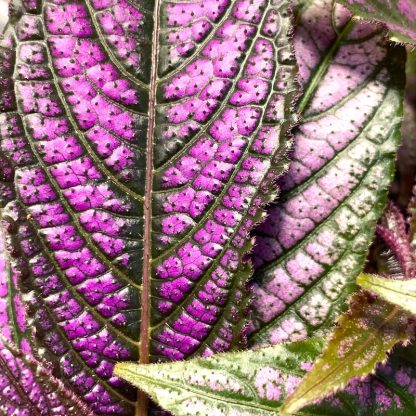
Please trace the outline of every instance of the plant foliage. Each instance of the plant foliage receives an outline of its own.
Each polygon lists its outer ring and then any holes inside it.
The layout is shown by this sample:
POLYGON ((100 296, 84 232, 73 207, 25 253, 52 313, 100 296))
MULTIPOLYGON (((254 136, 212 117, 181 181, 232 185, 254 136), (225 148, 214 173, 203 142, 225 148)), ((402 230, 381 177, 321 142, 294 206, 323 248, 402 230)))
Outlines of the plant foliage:
MULTIPOLYGON (((416 277, 415 230, 416 197, 410 204, 408 222, 397 207, 390 204, 372 239, 392 182, 402 117, 406 49, 387 41, 384 26, 355 19, 356 14, 382 21, 403 41, 415 41, 415 6, 412 0, 394 0, 394 10, 387 14, 386 3, 349 0, 347 7, 329 0, 307 0, 292 4, 286 0, 10 0, 9 21, 0 40, 0 368, 0 412, 10 416, 55 415, 140 416, 165 414, 149 402, 145 391, 164 408, 178 415, 256 415, 296 411, 315 416, 384 414, 414 412, 415 379, 411 345, 385 356, 397 341, 407 339, 413 327, 413 296, 407 292, 416 277), (367 267, 358 282, 374 293, 354 293, 350 311, 342 315, 374 240, 367 267), (387 247, 399 273, 386 274, 381 255, 375 254, 379 247, 387 247), (319 358, 325 335, 332 335, 319 358), (235 352, 245 346, 255 350, 235 352), (294 344, 280 344, 311 338, 294 344)), ((411 124, 406 123, 406 148, 412 149, 411 124)), ((395 181, 402 204, 406 193, 395 181)), ((408 98, 407 114, 413 110, 408 98)))
POLYGON ((390 29, 391 35, 393 40, 400 42, 408 43, 412 45, 416 45, 416 2, 412 0, 340 0, 340 3, 350 8, 355 15, 369 20, 379 22, 385 25, 390 29))
POLYGON ((403 49, 392 46, 385 40, 383 31, 366 23, 354 21, 346 9, 329 1, 319 0, 306 3, 298 12, 298 21, 294 37, 295 51, 299 66, 300 79, 305 91, 296 105, 301 117, 301 122, 294 132, 294 144, 289 171, 280 180, 281 194, 278 202, 269 208, 267 219, 256 230, 256 243, 252 257, 255 267, 253 290, 255 296, 250 338, 251 345, 265 345, 292 341, 327 331, 344 305, 347 297, 355 287, 355 278, 362 270, 378 218, 382 214, 393 173, 395 156, 399 140, 402 112, 403 66, 403 49))
MULTIPOLYGON (((286 2, 263 1, 252 4, 246 0, 182 3, 167 1, 141 3, 122 0, 51 1, 34 0, 12 3, 10 21, 1 46, 1 73, 2 81, 0 127, 3 189, 2 217, 5 222, 12 269, 23 275, 19 284, 26 295, 28 314, 36 329, 36 350, 40 347, 60 378, 98 414, 132 415, 136 407, 136 392, 111 373, 118 360, 149 361, 183 359, 192 356, 223 351, 238 343, 242 326, 241 313, 248 299, 244 286, 251 269, 241 258, 251 247, 248 233, 262 217, 262 206, 276 197, 271 184, 286 166, 286 133, 296 117, 290 107, 295 93, 295 68, 290 39, 291 25, 286 2)), ((139 410, 146 413, 146 399, 140 397, 139 410)))

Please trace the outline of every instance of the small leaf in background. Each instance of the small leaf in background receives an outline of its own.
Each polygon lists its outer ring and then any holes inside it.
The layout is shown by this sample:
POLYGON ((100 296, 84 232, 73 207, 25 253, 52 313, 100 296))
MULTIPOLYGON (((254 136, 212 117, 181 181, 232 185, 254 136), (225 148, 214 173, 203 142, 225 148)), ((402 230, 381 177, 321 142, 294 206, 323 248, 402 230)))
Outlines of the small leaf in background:
POLYGON ((416 45, 416 2, 413 0, 339 0, 340 3, 350 8, 356 16, 372 21, 376 21, 386 25, 391 31, 392 40, 416 45))
POLYGON ((411 198, 414 184, 414 179, 416 176, 416 51, 410 47, 407 48, 406 75, 406 81, 404 105, 404 114, 401 131, 401 145, 398 152, 396 164, 396 171, 395 180, 390 190, 390 198, 400 207, 406 209, 411 198))
POLYGON ((345 408, 347 409, 346 416, 416 416, 416 349, 415 345, 402 346, 398 345, 394 349, 387 362, 378 365, 374 373, 362 379, 355 378, 340 392, 336 396, 315 405, 308 406, 301 411, 308 415, 333 416, 340 416, 345 408))
POLYGON ((368 274, 362 274, 357 277, 357 284, 366 289, 380 296, 387 301, 400 307, 416 315, 416 279, 410 279, 402 280, 389 278, 368 274))
POLYGON ((66 389, 61 381, 57 380, 48 369, 45 369, 42 365, 20 351, 0 337, 0 414, 5 415, 28 416, 94 416, 79 399, 71 391, 66 389))
POLYGON ((234 415, 259 416, 279 415, 278 408, 284 398, 292 392, 321 350, 321 342, 315 339, 302 342, 243 352, 218 354, 208 359, 199 358, 184 362, 144 365, 133 363, 118 363, 114 372, 148 393, 157 403, 177 416, 230 416, 234 415))
MULTIPOLYGON (((410 200, 407 208, 408 216, 407 220, 409 227, 409 241, 414 253, 416 253, 416 184, 414 184, 412 191, 412 196, 410 200)), ((416 135, 416 130, 415 133, 416 135)))
POLYGON ((411 244, 406 222, 400 210, 390 201, 377 228, 377 232, 398 263, 399 270, 398 270, 402 278, 409 279, 416 276, 416 269, 415 252, 411 244))
POLYGON ((269 208, 267 220, 256 229, 256 242, 252 255, 255 268, 253 290, 256 298, 253 303, 250 341, 251 345, 265 345, 293 341, 327 331, 355 286, 355 278, 362 270, 377 221, 382 214, 393 175, 395 156, 399 141, 404 81, 405 48, 392 46, 386 39, 382 30, 369 24, 352 20, 348 10, 327 0, 308 1, 299 11, 298 24, 294 36, 295 50, 300 68, 300 78, 305 91, 297 106, 304 118, 294 132, 294 147, 291 155, 292 161, 288 173, 279 181, 282 191, 278 202, 269 208))
POLYGON ((399 308, 369 294, 358 292, 352 296, 349 311, 341 316, 337 321, 337 325, 330 336, 322 354, 294 392, 287 400, 282 409, 282 414, 288 415, 293 413, 307 405, 324 398, 346 386, 350 380, 355 377, 362 378, 373 372, 378 363, 386 361, 388 353, 397 342, 407 340, 408 334, 409 315, 399 308))

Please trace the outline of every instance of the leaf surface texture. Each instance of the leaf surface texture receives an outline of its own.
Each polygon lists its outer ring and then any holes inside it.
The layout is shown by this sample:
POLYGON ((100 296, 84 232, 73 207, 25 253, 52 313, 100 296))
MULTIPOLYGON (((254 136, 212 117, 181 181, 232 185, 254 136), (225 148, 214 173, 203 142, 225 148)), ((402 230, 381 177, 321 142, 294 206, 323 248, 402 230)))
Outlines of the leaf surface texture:
POLYGON ((416 2, 413 0, 394 0, 390 1, 382 0, 367 0, 363 1, 353 0, 340 0, 340 3, 350 8, 356 16, 369 20, 379 22, 384 24, 389 28, 393 40, 406 43, 416 44, 416 2))
POLYGON ((13 267, 22 272, 21 283, 39 343, 45 349, 44 359, 53 363, 55 373, 98 414, 133 415, 137 392, 111 373, 118 360, 140 361, 173 360, 228 350, 239 338, 241 312, 248 301, 243 289, 251 268, 241 260, 250 247, 248 233, 262 217, 261 207, 274 198, 271 184, 286 166, 286 132, 295 119, 291 107, 295 90, 295 62, 289 41, 291 26, 286 1, 247 0, 133 2, 128 0, 43 1, 33 0, 13 5, 9 28, 2 39, 0 129, 1 155, 7 163, 1 165, 3 217, 9 224, 10 250, 20 254, 12 258, 13 267))
POLYGON ((255 267, 253 287, 255 299, 252 310, 253 318, 249 329, 251 345, 264 345, 295 341, 327 330, 345 303, 346 297, 355 287, 355 279, 362 269, 377 221, 383 210, 394 167, 395 152, 399 143, 399 131, 402 114, 403 64, 403 49, 389 45, 380 29, 362 22, 355 22, 346 8, 327 1, 307 2, 298 12, 298 25, 294 36, 295 50, 300 69, 300 79, 305 92, 296 105, 303 119, 294 132, 294 144, 289 171, 279 181, 282 192, 278 202, 269 208, 267 220, 256 229, 256 242, 252 256, 255 267))
POLYGON ((406 312, 394 305, 365 293, 355 293, 350 300, 350 309, 337 320, 337 325, 329 337, 322 354, 318 359, 291 396, 287 399, 281 411, 283 416, 294 414, 306 405, 322 399, 337 391, 342 389, 353 379, 361 379, 373 372, 377 364, 386 362, 386 355, 398 342, 407 340, 409 336, 407 332, 409 316, 406 312))

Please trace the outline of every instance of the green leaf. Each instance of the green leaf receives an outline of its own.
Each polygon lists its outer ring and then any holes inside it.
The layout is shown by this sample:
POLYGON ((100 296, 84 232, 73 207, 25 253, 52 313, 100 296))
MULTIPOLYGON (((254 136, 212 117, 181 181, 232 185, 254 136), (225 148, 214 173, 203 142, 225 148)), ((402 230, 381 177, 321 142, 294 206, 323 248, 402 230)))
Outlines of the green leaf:
POLYGON ((415 45, 416 43, 416 4, 415 0, 337 0, 342 4, 350 8, 356 16, 372 21, 376 21, 385 24, 390 30, 392 40, 399 42, 409 43, 415 45))
POLYGON ((282 414, 288 415, 293 413, 305 406, 330 395, 346 386, 350 380, 356 377, 362 378, 373 372, 377 364, 386 361, 386 355, 398 341, 404 341, 409 337, 407 332, 409 316, 399 308, 381 299, 376 298, 366 293, 357 293, 352 296, 349 311, 340 317, 335 328, 326 345, 322 354, 294 392, 286 401, 282 409, 282 414))
POLYGON ((266 348, 260 350, 218 354, 209 358, 199 358, 184 362, 149 365, 139 365, 135 363, 120 363, 116 365, 115 373, 146 392, 162 407, 177 416, 212 416, 223 415, 266 416, 279 414, 278 408, 284 398, 291 393, 313 361, 321 351, 321 340, 310 340, 297 343, 266 348))
POLYGON ((387 363, 378 365, 376 371, 362 380, 357 378, 351 381, 343 391, 337 394, 335 399, 330 399, 318 404, 303 409, 309 414, 326 416, 331 415, 339 416, 343 409, 348 409, 347 416, 412 416, 416 414, 416 345, 394 347, 387 363))
POLYGON ((380 296, 387 301, 404 309, 416 315, 416 279, 406 279, 406 280, 387 278, 380 276, 368 274, 360 274, 357 278, 357 284, 366 289, 380 296))
POLYGON ((356 288, 355 279, 362 270, 378 219, 383 212, 393 175, 396 153, 400 140, 400 126, 402 114, 405 50, 386 41, 382 30, 367 23, 352 20, 347 9, 328 1, 318 0, 306 3, 299 12, 298 23, 294 36, 295 50, 300 68, 300 78, 305 91, 296 106, 304 118, 294 132, 294 144, 289 171, 279 182, 282 191, 278 202, 268 209, 268 218, 256 229, 256 242, 252 256, 255 267, 253 287, 255 298, 253 304, 250 343, 257 346, 298 340, 304 337, 325 333, 344 306, 348 296, 356 288))

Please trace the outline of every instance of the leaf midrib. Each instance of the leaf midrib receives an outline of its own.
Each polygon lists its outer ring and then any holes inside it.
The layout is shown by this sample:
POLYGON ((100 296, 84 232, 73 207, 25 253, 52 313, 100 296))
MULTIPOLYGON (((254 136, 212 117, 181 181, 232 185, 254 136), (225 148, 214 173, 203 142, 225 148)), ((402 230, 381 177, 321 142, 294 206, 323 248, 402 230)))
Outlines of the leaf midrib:
MULTIPOLYGON (((151 303, 150 299, 151 291, 151 261, 152 212, 152 195, 154 167, 153 164, 153 157, 155 126, 156 102, 156 94, 158 82, 157 70, 158 66, 159 44, 159 33, 161 0, 155 0, 153 19, 154 23, 152 37, 151 64, 151 72, 149 90, 149 110, 148 125, 146 145, 146 167, 145 186, 144 209, 144 227, 143 250, 143 268, 141 300, 141 310, 139 360, 140 364, 147 364, 149 361, 150 337, 150 315, 151 303)), ((147 416, 148 412, 148 397, 143 391, 139 391, 135 410, 136 416, 147 416)))
POLYGON ((301 99, 298 105, 298 113, 303 114, 307 107, 311 99, 318 87, 323 77, 326 73, 329 67, 331 61, 341 45, 342 42, 352 29, 355 23, 351 18, 345 25, 339 35, 338 35, 328 51, 325 54, 317 70, 313 75, 309 82, 304 94, 301 99))

